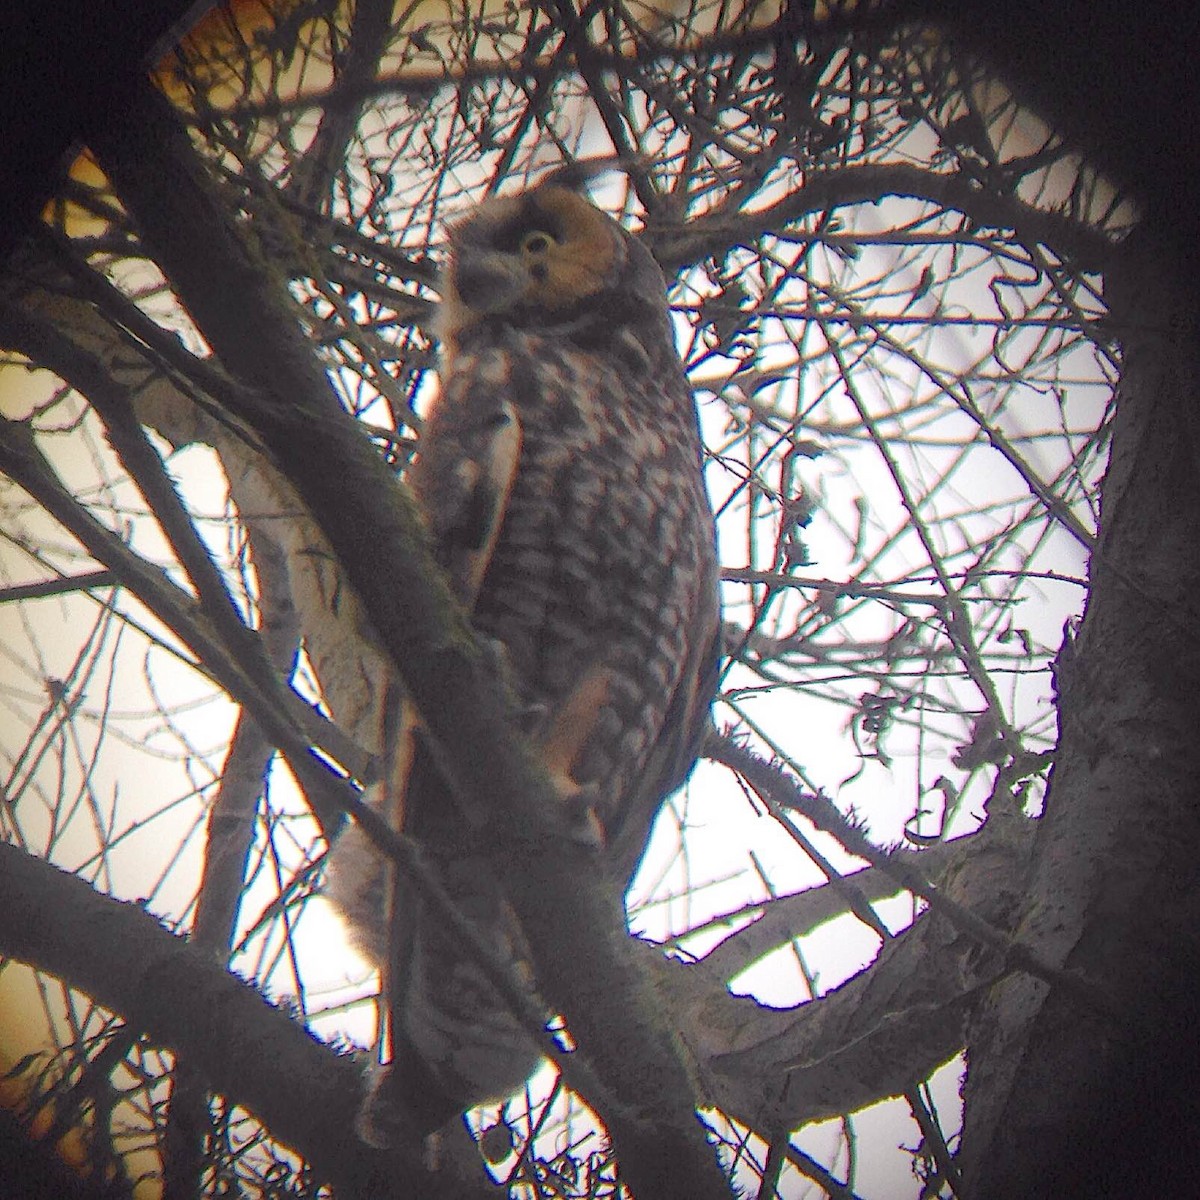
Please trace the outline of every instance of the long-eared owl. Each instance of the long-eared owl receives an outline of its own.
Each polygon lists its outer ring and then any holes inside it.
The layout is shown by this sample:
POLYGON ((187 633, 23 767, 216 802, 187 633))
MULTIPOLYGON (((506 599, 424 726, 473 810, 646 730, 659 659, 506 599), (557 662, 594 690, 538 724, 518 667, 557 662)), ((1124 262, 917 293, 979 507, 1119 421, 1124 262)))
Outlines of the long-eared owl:
MULTIPOLYGON (((489 200, 451 229, 441 311, 442 365, 440 394, 423 433, 410 479, 442 568, 518 696, 526 730, 565 800, 585 806, 619 886, 632 878, 661 802, 689 775, 708 722, 718 663, 719 619, 714 523, 703 481, 698 417, 673 341, 662 275, 647 249, 559 176, 519 196, 489 200)), ((412 890, 393 915, 404 931, 392 999, 395 1097, 430 1128, 470 1105, 503 1097, 519 1087, 538 1061, 537 1049, 412 890)), ((391 770, 390 814, 424 849, 458 904, 500 948, 521 962, 521 935, 492 874, 416 737, 396 751, 403 770, 391 770)), ((387 954, 383 869, 353 829, 334 853, 330 889, 369 956, 381 963, 387 954)))

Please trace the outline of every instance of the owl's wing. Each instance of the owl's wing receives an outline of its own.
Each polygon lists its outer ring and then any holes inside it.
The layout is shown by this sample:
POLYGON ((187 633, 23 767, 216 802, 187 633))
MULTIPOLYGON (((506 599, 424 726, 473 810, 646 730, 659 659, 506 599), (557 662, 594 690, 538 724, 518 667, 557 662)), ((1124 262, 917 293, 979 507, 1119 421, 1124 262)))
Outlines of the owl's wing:
POLYGON ((417 485, 438 561, 447 574, 455 596, 468 612, 472 610, 499 534, 518 465, 522 439, 521 424, 515 408, 509 402, 494 399, 481 403, 443 404, 433 415, 426 439, 429 450, 419 465, 417 485))
MULTIPOLYGON (((509 1094, 534 1070, 540 1054, 534 1042, 496 1001, 490 986, 455 941, 440 934, 419 888, 400 871, 384 873, 387 917, 376 951, 387 999, 393 1066, 386 1067, 359 1114, 358 1130, 372 1145, 391 1146, 405 1136, 396 1114, 401 1113, 422 1132, 433 1130, 470 1105, 509 1094)), ((439 562, 459 603, 472 611, 502 526, 520 456, 522 433, 517 413, 510 403, 476 392, 444 396, 429 418, 412 481, 439 562)), ((427 861, 437 869, 448 895, 489 940, 500 946, 511 942, 511 921, 487 862, 464 841, 462 821, 422 732, 421 718, 409 702, 393 711, 383 757, 383 790, 392 824, 420 841, 427 861)))
POLYGON ((660 732, 647 757, 645 768, 616 811, 606 814, 605 837, 616 877, 625 882, 631 881, 645 851, 653 821, 664 800, 684 784, 701 752, 705 738, 712 725, 712 704, 718 688, 722 647, 719 609, 714 590, 711 611, 696 622, 697 636, 689 647, 688 660, 677 687, 671 695, 660 732))
MULTIPOLYGON (((414 470, 416 490, 432 537, 435 557, 446 572, 454 595, 469 613, 473 607, 503 521, 520 454, 521 426, 514 407, 506 402, 489 398, 479 402, 442 405, 434 411, 423 443, 428 447, 414 470)), ((411 828, 408 793, 420 736, 421 719, 413 706, 395 688, 383 713, 381 771, 384 814, 397 830, 411 828)))

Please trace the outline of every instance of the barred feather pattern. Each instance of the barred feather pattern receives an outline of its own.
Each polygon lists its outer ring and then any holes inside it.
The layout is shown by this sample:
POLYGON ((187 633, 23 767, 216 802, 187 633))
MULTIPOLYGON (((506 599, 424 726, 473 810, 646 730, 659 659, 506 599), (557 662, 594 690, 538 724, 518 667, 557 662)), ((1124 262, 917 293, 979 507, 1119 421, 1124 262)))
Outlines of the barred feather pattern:
MULTIPOLYGON (((452 233, 442 391, 427 424, 410 480, 441 562, 481 636, 493 645, 527 713, 526 729, 537 746, 569 745, 566 785, 587 797, 615 887, 624 887, 638 867, 656 812, 690 772, 708 724, 719 650, 718 570, 712 514, 703 482, 701 443, 695 406, 674 346, 661 273, 644 247, 580 196, 547 190, 496 203, 452 233), (557 258, 546 268, 512 256, 539 254, 543 229, 557 258), (467 304, 468 283, 483 299, 467 304)), ((474 963, 439 929, 419 894, 404 886, 393 920, 403 925, 391 1011, 404 1014, 393 1033, 395 1068, 390 1095, 432 1127, 469 1105, 501 1098, 518 1088, 539 1059, 536 1044, 501 1004, 474 963)), ((421 843, 459 906, 504 956, 529 971, 523 938, 484 854, 470 844, 451 800, 418 744, 402 806, 405 831, 421 843)), ((367 954, 381 963, 388 953, 384 873, 355 830, 333 856, 331 891, 367 954)))
POLYGON ((656 808, 687 777, 699 748, 715 680, 717 627, 716 564, 711 514, 701 475, 699 436, 691 397, 671 343, 648 347, 628 325, 590 323, 585 348, 550 331, 484 330, 460 351, 440 406, 428 428, 429 446, 414 472, 413 484, 439 547, 448 543, 439 523, 441 497, 464 435, 500 390, 518 410, 523 434, 520 462, 495 548, 474 608, 474 627, 503 647, 522 700, 531 710, 554 714, 588 671, 606 670, 611 686, 573 772, 578 783, 597 787, 597 811, 615 871, 628 878, 637 867, 656 808))

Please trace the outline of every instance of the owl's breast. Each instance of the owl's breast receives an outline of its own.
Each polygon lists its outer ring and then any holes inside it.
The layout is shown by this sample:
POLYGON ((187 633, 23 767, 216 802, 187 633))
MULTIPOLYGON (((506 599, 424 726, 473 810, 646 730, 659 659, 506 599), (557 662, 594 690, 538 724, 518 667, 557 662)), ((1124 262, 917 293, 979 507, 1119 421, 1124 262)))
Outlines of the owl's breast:
POLYGON ((478 630, 506 647, 516 680, 528 703, 550 705, 570 692, 588 668, 601 661, 614 671, 613 728, 638 727, 675 687, 697 614, 707 606, 716 580, 712 520, 701 476, 699 444, 692 401, 676 361, 669 364, 670 373, 636 375, 617 369, 604 355, 546 346, 535 339, 507 349, 505 397, 518 413, 522 431, 520 458, 500 531, 475 604, 474 619, 478 630))

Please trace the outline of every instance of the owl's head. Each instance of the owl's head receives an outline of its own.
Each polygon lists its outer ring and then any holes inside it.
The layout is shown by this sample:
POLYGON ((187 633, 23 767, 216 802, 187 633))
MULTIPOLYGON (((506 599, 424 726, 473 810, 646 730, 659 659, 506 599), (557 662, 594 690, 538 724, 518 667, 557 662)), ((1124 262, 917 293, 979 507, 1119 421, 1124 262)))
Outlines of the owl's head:
POLYGON ((591 321, 666 323, 663 278, 648 251, 611 218, 597 208, 558 173, 548 183, 521 194, 487 201, 449 230, 449 258, 443 274, 440 333, 445 343, 454 344, 478 326, 503 324, 518 328, 547 330, 579 327, 591 321))

